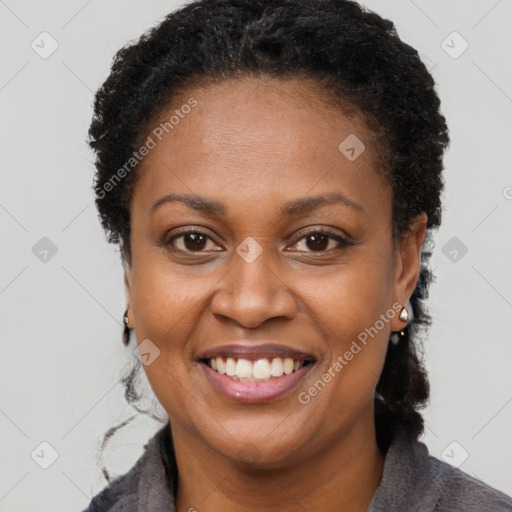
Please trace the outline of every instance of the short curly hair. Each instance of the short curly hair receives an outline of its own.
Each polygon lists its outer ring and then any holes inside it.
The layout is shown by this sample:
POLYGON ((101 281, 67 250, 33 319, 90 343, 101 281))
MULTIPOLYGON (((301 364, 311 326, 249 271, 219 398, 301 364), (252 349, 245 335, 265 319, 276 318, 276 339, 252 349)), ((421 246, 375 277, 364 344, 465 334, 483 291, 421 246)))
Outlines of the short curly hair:
POLYGON ((441 223, 443 180, 443 154, 449 143, 448 131, 433 79, 415 49, 400 40, 393 23, 350 0, 198 0, 170 14, 158 25, 116 54, 110 75, 96 94, 88 142, 96 154, 95 194, 100 219, 111 243, 118 243, 130 255, 130 201, 140 165, 112 187, 108 185, 137 149, 151 122, 182 91, 204 81, 218 82, 242 76, 266 76, 281 79, 304 77, 315 81, 328 96, 360 114, 377 142, 378 168, 392 188, 392 235, 394 242, 407 234, 416 215, 425 212, 428 218, 419 279, 411 300, 413 318, 405 330, 405 335, 397 345, 390 343, 375 395, 375 417, 378 445, 385 451, 398 428, 402 427, 416 439, 424 432, 424 421, 418 410, 426 405, 429 395, 428 380, 419 355, 419 328, 428 326, 431 320, 424 305, 433 276, 429 267, 431 234, 441 223))

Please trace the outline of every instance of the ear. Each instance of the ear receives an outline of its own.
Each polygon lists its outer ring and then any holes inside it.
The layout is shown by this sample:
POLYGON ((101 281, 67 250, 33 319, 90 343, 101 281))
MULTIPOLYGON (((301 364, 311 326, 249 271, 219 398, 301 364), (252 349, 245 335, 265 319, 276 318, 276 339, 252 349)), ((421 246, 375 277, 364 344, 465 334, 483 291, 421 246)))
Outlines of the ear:
MULTIPOLYGON (((394 303, 398 302, 401 306, 405 306, 415 290, 419 277, 421 258, 421 254, 426 231, 427 215, 423 212, 413 219, 410 230, 397 244, 395 258, 394 303)), ((390 320, 390 327, 392 331, 398 331, 404 327, 404 323, 400 321, 397 314, 390 320)))
POLYGON ((130 311, 131 307, 132 285, 132 275, 130 259, 123 255, 122 262, 124 270, 124 281, 126 301, 128 306, 128 311, 129 311, 128 315, 131 321, 129 322, 133 328, 134 324, 133 311, 130 311))
POLYGON ((127 265, 126 264, 124 271, 124 277, 125 293, 128 304, 130 302, 131 292, 132 287, 131 282, 131 268, 127 265))

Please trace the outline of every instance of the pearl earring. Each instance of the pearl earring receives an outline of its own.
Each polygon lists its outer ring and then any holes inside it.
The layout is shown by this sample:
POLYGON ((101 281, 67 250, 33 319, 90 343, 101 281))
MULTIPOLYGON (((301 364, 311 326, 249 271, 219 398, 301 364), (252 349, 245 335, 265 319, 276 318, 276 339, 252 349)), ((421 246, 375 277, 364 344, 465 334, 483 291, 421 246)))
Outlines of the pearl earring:
MULTIPOLYGON (((399 333, 397 332, 393 332, 390 337, 390 342, 395 346, 399 343, 401 336, 402 338, 405 334, 405 333, 402 329, 399 333)), ((407 322, 409 318, 409 313, 406 307, 404 306, 401 311, 399 317, 399 319, 405 322, 407 322)))

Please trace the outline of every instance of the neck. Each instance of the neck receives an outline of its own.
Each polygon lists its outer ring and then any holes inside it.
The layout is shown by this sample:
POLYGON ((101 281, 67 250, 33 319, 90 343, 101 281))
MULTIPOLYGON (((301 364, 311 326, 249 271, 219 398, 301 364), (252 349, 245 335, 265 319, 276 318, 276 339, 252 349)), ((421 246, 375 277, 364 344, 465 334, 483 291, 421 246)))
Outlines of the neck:
POLYGON ((292 463, 271 469, 256 469, 219 455, 207 448, 198 450, 198 441, 176 426, 172 426, 176 457, 179 470, 178 489, 176 500, 177 512, 199 511, 204 510, 212 511, 239 510, 250 512, 263 510, 284 512, 300 510, 349 510, 353 512, 366 511, 380 482, 384 464, 384 456, 377 447, 372 407, 370 421, 362 421, 332 441, 327 447, 301 460, 295 459, 292 463))

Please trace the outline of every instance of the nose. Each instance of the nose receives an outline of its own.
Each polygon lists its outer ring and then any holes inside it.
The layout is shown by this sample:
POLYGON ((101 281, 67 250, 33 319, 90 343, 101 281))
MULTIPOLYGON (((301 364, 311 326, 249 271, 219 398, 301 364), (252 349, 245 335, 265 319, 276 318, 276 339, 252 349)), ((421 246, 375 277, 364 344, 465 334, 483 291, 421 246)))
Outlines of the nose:
POLYGON ((297 313, 297 305, 291 290, 279 274, 279 271, 271 268, 267 248, 256 260, 249 263, 237 254, 234 254, 231 269, 219 283, 220 287, 213 296, 210 306, 213 314, 230 319, 245 328, 255 328, 267 321, 274 318, 293 319, 297 313))

